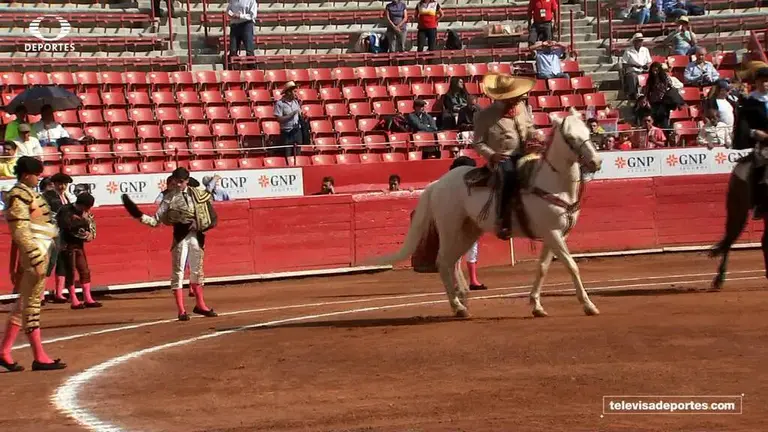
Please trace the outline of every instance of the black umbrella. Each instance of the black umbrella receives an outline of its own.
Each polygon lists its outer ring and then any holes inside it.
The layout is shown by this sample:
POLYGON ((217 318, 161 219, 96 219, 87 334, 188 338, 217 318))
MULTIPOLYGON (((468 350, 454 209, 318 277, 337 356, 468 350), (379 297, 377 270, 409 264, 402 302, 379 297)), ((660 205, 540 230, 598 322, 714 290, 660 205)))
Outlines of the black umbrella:
POLYGON ((19 106, 25 106, 29 114, 35 115, 40 114, 41 108, 45 105, 50 105, 54 111, 62 111, 76 109, 82 105, 80 100, 77 95, 61 87, 52 85, 46 86, 35 86, 24 91, 18 95, 7 105, 3 109, 7 112, 14 113, 19 106))

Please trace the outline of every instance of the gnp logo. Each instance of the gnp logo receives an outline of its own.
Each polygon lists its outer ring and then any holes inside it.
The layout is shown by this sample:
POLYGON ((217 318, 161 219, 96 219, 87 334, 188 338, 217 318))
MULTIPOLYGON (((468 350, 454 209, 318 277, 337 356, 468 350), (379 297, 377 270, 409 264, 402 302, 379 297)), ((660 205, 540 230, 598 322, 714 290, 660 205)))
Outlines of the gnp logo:
POLYGON ((691 153, 670 153, 665 160, 667 167, 674 171, 704 171, 709 170, 708 157, 708 153, 698 152, 691 153))
POLYGON ((642 156, 629 156, 625 158, 621 156, 617 157, 614 163, 618 169, 643 170, 652 169, 656 161, 655 156, 649 155, 644 155, 642 156))
POLYGON ((29 26, 29 31, 31 35, 43 42, 37 43, 25 43, 25 52, 71 52, 75 50, 75 43, 54 43, 68 36, 72 29, 70 23, 62 17, 46 15, 47 16, 41 16, 32 21, 29 26), (49 21, 54 21, 58 23, 58 33, 53 33, 44 35, 41 31, 41 23, 49 21))
POLYGON ((741 158, 749 154, 753 150, 749 149, 751 150, 734 151, 726 153, 722 152, 718 152, 715 156, 714 159, 717 164, 721 165, 727 162, 734 164, 741 158))

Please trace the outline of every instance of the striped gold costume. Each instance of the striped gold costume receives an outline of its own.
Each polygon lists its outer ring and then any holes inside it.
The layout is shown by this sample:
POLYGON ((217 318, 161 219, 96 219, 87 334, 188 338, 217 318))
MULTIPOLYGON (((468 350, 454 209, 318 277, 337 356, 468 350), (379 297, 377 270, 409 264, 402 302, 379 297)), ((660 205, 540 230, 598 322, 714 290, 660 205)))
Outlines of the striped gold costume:
POLYGON ((18 289, 21 299, 15 305, 11 315, 11 322, 17 325, 21 325, 25 332, 30 333, 40 327, 40 317, 41 295, 45 287, 45 280, 51 249, 58 234, 58 230, 51 218, 51 211, 47 203, 39 193, 22 183, 17 183, 7 194, 5 216, 8 223, 12 238, 19 250, 19 272, 18 289))

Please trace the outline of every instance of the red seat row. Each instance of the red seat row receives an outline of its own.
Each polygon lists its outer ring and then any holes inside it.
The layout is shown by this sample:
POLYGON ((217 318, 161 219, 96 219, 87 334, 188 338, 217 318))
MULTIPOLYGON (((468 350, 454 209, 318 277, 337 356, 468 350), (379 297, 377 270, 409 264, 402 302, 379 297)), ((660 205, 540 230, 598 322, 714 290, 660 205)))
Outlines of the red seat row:
MULTIPOLYGON (((145 24, 152 21, 151 15, 143 13, 131 13, 127 12, 115 13, 103 13, 99 12, 95 13, 79 12, 75 13, 65 12, 56 12, 55 16, 62 18, 72 25, 75 26, 82 24, 94 24, 98 27, 102 26, 104 27, 116 24, 123 26, 131 26, 145 24)), ((0 26, 19 24, 27 25, 41 16, 41 12, 5 12, 0 15, 0 26)))

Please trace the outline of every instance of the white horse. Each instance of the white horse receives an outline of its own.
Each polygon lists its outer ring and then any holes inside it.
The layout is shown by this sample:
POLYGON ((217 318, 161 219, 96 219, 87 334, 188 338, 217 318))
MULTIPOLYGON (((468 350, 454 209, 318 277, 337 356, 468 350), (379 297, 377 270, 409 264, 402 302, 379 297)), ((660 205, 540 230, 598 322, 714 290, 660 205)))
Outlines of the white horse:
MULTIPOLYGON (((602 162, 590 138, 590 131, 578 112, 572 108, 568 116, 561 118, 552 116, 554 131, 553 141, 539 161, 521 197, 532 235, 543 242, 537 274, 529 296, 535 318, 547 316, 540 299, 542 285, 554 255, 564 263, 572 277, 578 299, 587 315, 598 315, 599 311, 589 298, 580 277, 579 270, 566 245, 565 239, 577 220, 580 212, 579 204, 583 190, 582 171, 593 173, 599 170, 602 162)), ((472 167, 457 167, 427 186, 421 195, 403 246, 395 254, 377 259, 376 262, 392 264, 406 259, 413 254, 430 227, 430 223, 434 223, 439 236, 439 249, 436 263, 452 309, 456 317, 469 317, 468 305, 469 295, 468 285, 459 265, 460 259, 484 232, 495 232, 495 198, 488 217, 479 221, 479 214, 489 200, 489 188, 478 188, 468 191, 463 178, 472 167)), ((513 230, 513 237, 527 237, 515 214, 513 230)))

